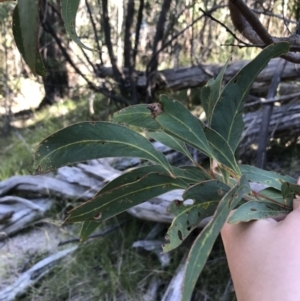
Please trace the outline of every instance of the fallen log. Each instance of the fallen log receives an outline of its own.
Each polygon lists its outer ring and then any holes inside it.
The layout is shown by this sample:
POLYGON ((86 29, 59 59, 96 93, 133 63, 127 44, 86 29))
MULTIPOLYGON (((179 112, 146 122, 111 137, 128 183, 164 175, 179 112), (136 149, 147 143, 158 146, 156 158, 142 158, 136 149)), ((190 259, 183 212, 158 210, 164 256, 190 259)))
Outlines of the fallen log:
MULTIPOLYGON (((173 68, 154 72, 152 84, 156 86, 158 90, 163 91, 170 90, 175 91, 190 88, 200 87, 204 86, 209 79, 218 75, 222 67, 222 64, 199 64, 198 66, 173 68)), ((266 95, 268 88, 268 86, 276 69, 277 69, 279 58, 275 58, 269 62, 268 66, 258 75, 250 92, 256 95, 266 95)), ((241 70, 250 61, 246 60, 240 60, 229 64, 224 76, 225 83, 227 82, 241 70)), ((296 64, 289 62, 287 62, 282 78, 282 82, 300 79, 300 75, 296 64)), ((144 72, 136 71, 136 82, 137 88, 143 90, 146 88, 147 80, 144 72)), ((113 78, 113 72, 111 67, 100 66, 97 74, 101 78, 113 78)), ((125 75, 129 73, 125 68, 123 71, 125 75)))

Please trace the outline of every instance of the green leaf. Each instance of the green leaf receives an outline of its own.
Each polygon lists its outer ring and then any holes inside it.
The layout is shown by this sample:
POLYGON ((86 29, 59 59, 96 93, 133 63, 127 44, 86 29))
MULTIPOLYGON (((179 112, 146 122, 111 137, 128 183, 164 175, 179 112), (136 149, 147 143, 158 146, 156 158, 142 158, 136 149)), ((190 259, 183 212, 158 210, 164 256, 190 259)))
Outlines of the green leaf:
POLYGON ((61 0, 61 12, 62 18, 64 22, 65 28, 68 33, 74 42, 78 44, 79 46, 88 50, 94 50, 84 45, 79 38, 76 32, 76 16, 80 0, 61 0))
POLYGON ((151 112, 147 107, 149 106, 144 104, 138 104, 140 105, 136 105, 130 106, 119 111, 113 114, 113 121, 117 123, 123 123, 129 125, 137 126, 148 130, 159 130, 160 128, 159 124, 156 122, 152 116, 151 112))
POLYGON ((38 75, 45 76, 45 69, 40 55, 38 49, 39 22, 39 6, 37 0, 19 0, 13 12, 13 24, 12 26, 14 38, 18 49, 27 65, 28 65, 31 71, 34 75, 38 75))
POLYGON ((66 221, 69 222, 77 222, 89 220, 103 221, 141 203, 172 190, 179 189, 184 189, 188 186, 183 180, 172 178, 169 176, 159 173, 151 173, 134 182, 117 187, 103 193, 96 195, 93 199, 74 209, 70 213, 66 221))
POLYGON ((213 114, 211 122, 211 127, 221 135, 229 144, 233 151, 235 151, 239 142, 244 127, 244 123, 242 118, 243 106, 243 102, 251 87, 253 82, 257 76, 267 65, 272 58, 285 54, 289 49, 289 44, 285 42, 281 42, 279 43, 273 44, 267 47, 252 61, 247 65, 227 84, 213 110, 213 114))
POLYGON ((107 122, 82 122, 65 128, 53 134, 41 142, 37 150, 35 158, 35 166, 40 172, 44 172, 66 165, 92 159, 107 157, 139 157, 161 164, 171 175, 171 168, 166 158, 160 152, 156 150, 148 140, 141 135, 123 126, 107 122))
POLYGON ((283 198, 281 191, 278 190, 273 188, 266 188, 266 189, 259 191, 259 199, 262 201, 268 202, 268 200, 270 200, 269 202, 274 202, 274 201, 285 206, 291 207, 292 209, 293 203, 293 198, 295 197, 289 197, 283 198))
POLYGON ((85 221, 84 223, 83 221, 82 227, 80 233, 80 241, 81 243, 87 240, 90 235, 100 226, 100 224, 99 222, 91 221, 85 221))
POLYGON ((184 180, 190 184, 193 184, 207 180, 208 180, 211 178, 209 174, 203 169, 198 168, 200 167, 190 166, 183 166, 179 168, 175 167, 173 167, 173 172, 175 175, 175 176, 180 178, 184 180))
POLYGON ((194 116, 178 101, 170 98, 164 95, 162 95, 160 100, 162 107, 163 112, 156 116, 156 120, 162 128, 162 130, 186 143, 199 150, 208 156, 212 156, 212 151, 209 146, 205 135, 203 130, 204 124, 194 116))
POLYGON ((188 256, 185 271, 185 275, 183 284, 181 301, 190 300, 195 284, 206 262, 214 243, 228 216, 231 210, 239 203, 243 196, 251 191, 248 182, 244 176, 240 180, 240 182, 229 191, 225 195, 220 202, 212 219, 208 224, 201 232, 194 242, 188 256))
POLYGON ((156 131, 158 132, 147 132, 146 134, 148 137, 160 142, 165 145, 178 152, 183 154, 189 158, 192 162, 194 161, 186 147, 186 145, 181 141, 172 136, 167 134, 167 133, 160 131, 156 131))
MULTIPOLYGON (((161 172, 161 173, 165 172, 165 171, 162 166, 158 165, 154 165, 152 166, 146 166, 134 169, 124 173, 110 182, 101 189, 95 196, 96 197, 106 192, 114 189, 118 189, 120 186, 133 183, 140 179, 144 176, 151 173, 156 172, 161 172)), ((84 222, 83 223, 80 235, 81 241, 82 242, 84 242, 100 224, 98 220, 97 222, 89 220, 84 222)))
POLYGON ((283 197, 285 201, 286 202, 288 203, 290 207, 292 207, 293 201, 296 195, 300 195, 300 186, 299 186, 296 181, 296 184, 292 184, 291 180, 290 183, 286 182, 283 183, 281 188, 281 192, 283 197))
POLYGON ((206 114, 208 125, 211 125, 211 122, 213 110, 215 105, 219 99, 221 94, 222 83, 223 77, 229 61, 227 61, 221 70, 219 74, 216 79, 210 79, 207 83, 201 90, 201 104, 206 114))
POLYGON ((204 218, 212 215, 221 199, 230 188, 223 183, 215 180, 211 180, 200 183, 189 188, 183 195, 184 200, 191 199, 194 201, 193 205, 184 205, 185 202, 175 201, 168 207, 168 212, 174 214, 175 216, 169 229, 168 230, 166 237, 170 242, 163 246, 164 253, 174 249, 180 245, 183 241, 197 226, 204 218))
POLYGON ((213 151, 214 157, 218 162, 226 166, 236 173, 238 175, 240 175, 240 171, 238 166, 236 162, 234 154, 232 150, 225 139, 219 134, 217 132, 210 128, 205 128, 204 131, 205 134, 208 142, 210 146, 213 151))
POLYGON ((263 170, 253 166, 244 165, 240 165, 240 170, 242 174, 246 176, 246 177, 249 181, 256 182, 267 185, 267 186, 272 187, 278 190, 281 190, 281 186, 284 182, 288 182, 296 184, 297 180, 289 176, 284 176, 278 173, 263 170))
POLYGON ((225 184, 222 182, 215 180, 207 180, 209 181, 204 181, 192 186, 185 191, 183 195, 184 200, 191 199, 194 201, 194 204, 198 204, 209 200, 219 200, 223 198, 225 194, 229 191, 229 187, 225 184))
POLYGON ((163 252, 168 252, 178 247, 197 226, 205 217, 212 216, 214 213, 219 201, 209 201, 194 205, 189 206, 185 206, 182 202, 176 201, 171 204, 168 211, 169 212, 174 214, 175 208, 173 207, 177 206, 181 208, 181 212, 176 215, 173 220, 171 226, 170 226, 166 235, 166 239, 170 241, 163 245, 163 252))
POLYGON ((272 217, 278 216, 283 214, 287 214, 291 212, 291 210, 286 209, 278 205, 267 202, 261 202, 251 201, 242 205, 234 211, 233 215, 229 218, 228 222, 231 224, 235 224, 241 222, 248 222, 252 220, 257 220, 272 217))
POLYGON ((145 166, 133 169, 124 173, 118 177, 114 179, 105 185, 96 195, 97 196, 102 194, 106 192, 121 187, 119 186, 130 184, 139 180, 143 177, 151 173, 165 173, 165 169, 162 166, 158 165, 152 165, 150 166, 145 166))

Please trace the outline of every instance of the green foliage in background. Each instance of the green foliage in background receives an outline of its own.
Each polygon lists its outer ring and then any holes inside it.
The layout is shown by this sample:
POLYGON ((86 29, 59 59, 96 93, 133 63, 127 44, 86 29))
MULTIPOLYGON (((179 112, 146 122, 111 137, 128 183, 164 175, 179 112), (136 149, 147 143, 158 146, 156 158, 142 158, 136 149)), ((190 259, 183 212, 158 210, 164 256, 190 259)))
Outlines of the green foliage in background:
POLYGON ((212 249, 213 245, 231 210, 237 209, 235 214, 228 221, 232 223, 264 218, 290 212, 292 208, 291 202, 298 189, 295 179, 245 165, 238 166, 234 154, 243 130, 242 109, 244 100, 255 78, 271 59, 287 52, 290 46, 286 43, 279 43, 268 46, 251 62, 246 66, 222 89, 222 80, 225 67, 217 78, 208 82, 202 91, 203 105, 209 124, 204 124, 187 110, 180 102, 164 95, 157 104, 132 106, 115 113, 114 121, 122 124, 103 122, 88 122, 74 124, 53 134, 41 142, 36 153, 35 169, 40 173, 65 165, 96 158, 116 156, 129 157, 139 157, 150 161, 152 165, 135 169, 126 173, 112 181, 96 194, 94 198, 69 212, 66 223, 83 222, 81 236, 82 242, 96 229, 100 222, 112 217, 136 205, 174 189, 184 189, 183 200, 192 199, 194 204, 188 206, 182 201, 175 201, 168 210, 176 216, 167 233, 168 241, 164 247, 164 252, 178 247, 204 217, 213 215, 212 219, 199 235, 191 248, 186 262, 185 277, 182 289, 182 300, 189 300, 197 280, 212 249), (195 166, 188 168, 171 166, 165 158, 143 136, 123 124, 137 126, 146 131, 148 136, 187 155, 191 159, 186 147, 188 144, 211 158, 211 170, 206 170, 195 162, 195 166), (268 188, 259 193, 251 189, 251 181, 263 184, 268 188), (213 167, 216 161, 217 168, 213 167))
MULTIPOLYGON (((45 68, 40 55, 38 48, 39 28, 40 24, 39 15, 40 4, 38 0, 18 0, 18 2, 14 9, 12 26, 14 38, 19 51, 21 54, 24 60, 34 75, 38 75, 45 76, 45 68)), ((80 0, 61 0, 61 10, 62 16, 66 30, 72 39, 80 46, 84 48, 89 49, 81 42, 76 33, 75 24, 76 15, 80 0)), ((0 2, 5 2, 5 0, 0 2)))

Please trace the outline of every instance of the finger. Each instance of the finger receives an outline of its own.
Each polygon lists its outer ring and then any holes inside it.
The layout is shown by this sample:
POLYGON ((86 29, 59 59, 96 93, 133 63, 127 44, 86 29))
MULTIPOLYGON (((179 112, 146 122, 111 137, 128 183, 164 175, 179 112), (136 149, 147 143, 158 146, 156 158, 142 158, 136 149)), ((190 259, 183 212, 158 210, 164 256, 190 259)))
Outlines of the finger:
POLYGON ((299 210, 300 206, 300 200, 299 195, 297 198, 293 200, 293 210, 299 210))

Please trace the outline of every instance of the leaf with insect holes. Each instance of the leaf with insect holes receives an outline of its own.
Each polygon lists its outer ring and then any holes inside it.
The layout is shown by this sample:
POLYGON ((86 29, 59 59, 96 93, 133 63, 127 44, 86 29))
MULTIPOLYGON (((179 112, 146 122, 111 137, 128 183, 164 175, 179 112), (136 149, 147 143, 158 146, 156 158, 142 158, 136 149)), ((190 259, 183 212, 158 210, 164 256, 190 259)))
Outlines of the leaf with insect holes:
POLYGON ((155 172, 146 175, 132 183, 125 184, 107 191, 98 193, 94 198, 71 211, 70 212, 66 222, 77 222, 89 220, 103 221, 124 211, 143 202, 172 190, 180 189, 184 189, 188 187, 187 183, 180 179, 176 179, 164 174, 155 172))
POLYGON ((13 17, 12 28, 15 41, 16 45, 24 60, 29 67, 31 71, 34 75, 38 75, 45 76, 46 74, 45 68, 42 61, 38 48, 39 22, 39 8, 37 0, 19 0, 13 11, 13 17))
POLYGON ((239 203, 243 196, 251 191, 248 182, 243 175, 239 183, 227 192, 220 202, 211 221, 208 224, 201 232, 194 242, 191 248, 188 256, 184 274, 184 277, 182 289, 181 301, 190 300, 196 282, 203 268, 212 249, 213 245, 229 215, 230 211, 239 203))
POLYGON ((212 114, 211 127, 221 135, 229 144, 233 151, 235 151, 239 142, 244 126, 242 115, 243 111, 243 103, 251 87, 253 82, 257 76, 267 65, 272 58, 280 56, 289 51, 289 44, 285 42, 275 43, 264 48, 259 55, 241 70, 239 72, 225 87, 214 107, 212 114))
POLYGON ((119 111, 113 114, 113 121, 117 123, 121 123, 129 125, 137 126, 145 129, 154 131, 160 129, 160 127, 153 117, 150 110, 148 109, 148 105, 141 104, 137 105, 130 106, 119 111))
POLYGON ((171 168, 166 158, 158 151, 154 147, 146 138, 134 131, 126 127, 108 122, 82 122, 70 126, 56 132, 42 141, 38 147, 35 158, 35 166, 40 172, 44 172, 66 165, 93 159, 108 157, 137 157, 146 159, 161 164, 171 175, 171 168))
POLYGON ((61 14, 65 27, 66 30, 73 41, 81 47, 86 49, 89 50, 94 50, 84 45, 79 38, 76 32, 76 16, 80 1, 81 0, 61 0, 61 14))
POLYGON ((168 97, 163 94, 160 99, 161 104, 163 112, 157 115, 155 119, 159 124, 161 126, 162 130, 189 145, 197 149, 207 155, 212 157, 212 151, 207 141, 206 137, 204 133, 204 124, 200 121, 194 116, 178 101, 168 97))
POLYGON ((283 214, 287 214, 291 212, 292 211, 288 209, 278 205, 267 202, 263 202, 251 201, 242 205, 238 208, 237 208, 229 219, 228 222, 231 224, 235 224, 241 222, 248 222, 254 220, 264 219, 266 218, 275 217, 283 214))
POLYGON ((288 182, 294 184, 296 184, 297 180, 289 176, 284 176, 278 173, 263 170, 259 168, 253 166, 245 165, 240 165, 239 167, 242 174, 245 175, 248 180, 252 182, 255 182, 263 184, 269 187, 272 187, 278 190, 281 190, 281 186, 284 182, 288 182))
MULTIPOLYGON (((153 165, 151 166, 146 166, 137 168, 129 171, 116 178, 110 182, 105 186, 97 193, 95 197, 104 193, 118 188, 123 185, 130 184, 137 181, 146 175, 152 173, 166 173, 163 167, 159 165, 153 165)), ((203 170, 193 166, 184 166, 179 168, 177 167, 172 167, 172 172, 176 177, 181 179, 188 184, 194 184, 200 181, 209 180, 209 175, 203 171, 203 170)), ((100 225, 99 221, 89 221, 91 220, 83 222, 83 223, 80 235, 81 242, 85 241, 96 229, 100 225)))
POLYGON ((184 200, 192 199, 194 201, 192 205, 184 205, 185 202, 175 201, 168 207, 168 212, 175 216, 165 238, 170 241, 163 246, 163 251, 167 252, 172 250, 179 246, 186 238, 198 225, 204 218, 213 215, 222 197, 229 191, 229 187, 220 181, 210 180, 195 185, 189 188, 184 192, 183 197, 184 200))
POLYGON ((208 125, 211 125, 212 114, 215 106, 220 97, 222 88, 222 82, 224 74, 228 65, 228 60, 224 65, 216 79, 210 79, 207 83, 201 90, 201 104, 206 114, 207 121, 208 125))

